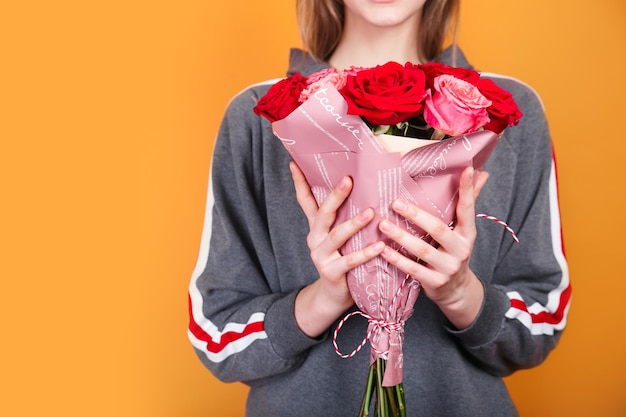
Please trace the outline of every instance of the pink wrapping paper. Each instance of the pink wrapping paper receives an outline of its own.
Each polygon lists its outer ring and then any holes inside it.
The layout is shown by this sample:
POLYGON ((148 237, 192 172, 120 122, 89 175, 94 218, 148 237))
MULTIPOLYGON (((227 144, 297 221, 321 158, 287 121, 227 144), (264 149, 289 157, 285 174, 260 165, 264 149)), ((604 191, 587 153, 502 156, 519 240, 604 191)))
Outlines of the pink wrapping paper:
MULTIPOLYGON (((469 165, 480 170, 497 143, 499 136, 489 131, 482 131, 433 143, 413 150, 403 156, 398 152, 388 152, 359 116, 347 115, 347 103, 335 88, 329 85, 316 93, 287 117, 272 124, 274 132, 303 172, 317 201, 321 203, 344 176, 353 178, 353 191, 347 200, 339 209, 336 222, 341 223, 371 206, 375 212, 375 218, 369 225, 345 244, 340 252, 349 253, 381 240, 391 247, 409 256, 404 250, 379 232, 378 224, 384 218, 424 239, 428 239, 424 231, 392 211, 390 205, 398 197, 404 198, 449 224, 454 220, 461 172, 469 165)), ((387 263, 380 256, 348 273, 348 283, 353 299, 358 307, 369 319, 368 335, 371 346, 371 360, 381 357, 387 360, 383 386, 393 386, 402 382, 402 347, 404 335, 403 323, 413 314, 413 306, 419 294, 419 283, 387 263)))

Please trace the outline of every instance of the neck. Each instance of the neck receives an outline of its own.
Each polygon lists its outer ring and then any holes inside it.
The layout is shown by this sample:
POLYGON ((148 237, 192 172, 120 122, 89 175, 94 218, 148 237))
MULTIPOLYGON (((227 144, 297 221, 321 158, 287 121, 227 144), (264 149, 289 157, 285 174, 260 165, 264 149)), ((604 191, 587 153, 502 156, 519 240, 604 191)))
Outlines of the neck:
POLYGON ((352 28, 346 25, 341 39, 335 51, 329 60, 329 64, 338 69, 344 69, 351 66, 360 67, 371 67, 393 61, 403 64, 407 62, 418 63, 420 62, 418 49, 417 26, 413 24, 399 26, 391 28, 383 27, 352 28))

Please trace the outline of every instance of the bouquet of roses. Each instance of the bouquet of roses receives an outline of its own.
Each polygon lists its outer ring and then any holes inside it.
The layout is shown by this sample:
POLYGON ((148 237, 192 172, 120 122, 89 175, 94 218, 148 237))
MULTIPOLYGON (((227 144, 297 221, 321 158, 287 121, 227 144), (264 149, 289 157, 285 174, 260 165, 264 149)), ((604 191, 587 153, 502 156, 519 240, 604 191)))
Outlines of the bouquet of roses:
MULTIPOLYGON (((373 68, 326 69, 308 76, 297 73, 274 84, 253 110, 270 121, 274 132, 303 172, 317 201, 321 203, 343 177, 349 174, 353 179, 353 191, 338 211, 336 222, 343 222, 366 208, 375 208, 375 219, 341 248, 341 253, 351 253, 379 240, 408 257, 413 256, 394 242, 381 235, 377 227, 380 220, 387 219, 424 240, 430 240, 425 232, 390 209, 392 200, 402 197, 451 225, 454 221, 460 174, 468 165, 480 170, 495 147, 503 130, 508 126, 516 124, 522 115, 511 95, 475 71, 433 63, 419 65, 390 62, 373 68)), ((418 282, 379 257, 350 271, 347 279, 352 296, 359 310, 348 315, 337 326, 333 340, 337 353, 344 357, 353 356, 369 340, 371 347, 371 365, 360 415, 368 415, 372 398, 376 401, 376 416, 405 416, 404 395, 402 387, 402 349, 405 322, 411 315, 421 287, 418 282), (336 344, 337 333, 345 321, 354 314, 364 315, 369 321, 367 333, 362 343, 350 354, 342 354, 336 344)))

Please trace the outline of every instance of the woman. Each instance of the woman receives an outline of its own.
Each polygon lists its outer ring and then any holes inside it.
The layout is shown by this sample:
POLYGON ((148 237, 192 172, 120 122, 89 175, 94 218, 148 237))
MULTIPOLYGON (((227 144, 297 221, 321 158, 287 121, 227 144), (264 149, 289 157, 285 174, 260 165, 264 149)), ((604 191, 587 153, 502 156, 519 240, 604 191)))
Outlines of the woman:
MULTIPOLYGON (((422 295, 418 299, 413 317, 405 323, 404 384, 409 415, 446 416, 508 416, 518 414, 501 378, 519 369, 539 365, 555 346, 565 325, 570 292, 567 268, 562 250, 551 143, 540 101, 528 87, 512 79, 493 76, 494 81, 513 94, 524 115, 519 125, 507 130, 484 169, 491 174, 464 171, 461 181, 456 225, 453 229, 403 200, 394 201, 393 209, 429 233, 439 245, 435 248, 383 221, 378 228, 424 262, 418 264, 377 242, 357 252, 341 256, 337 249, 374 218, 371 209, 345 223, 334 225, 335 213, 353 186, 347 177, 318 208, 302 175, 271 130, 267 121, 253 114, 254 103, 268 91, 269 83, 257 85, 236 96, 227 109, 214 151, 207 216, 200 257, 190 285, 190 339, 203 363, 223 381, 242 381, 251 387, 246 409, 248 416, 357 415, 370 357, 364 353, 343 360, 334 352, 330 333, 353 303, 345 281, 347 271, 379 255, 422 283, 422 295), (474 221, 476 211, 506 219, 522 241, 517 246, 503 230, 489 222, 474 221)), ((309 74, 324 68, 370 67, 390 61, 419 63, 434 60, 469 68, 462 54, 451 49, 441 52, 443 40, 458 10, 457 0, 301 0, 297 2, 302 37, 308 52, 292 51, 289 73, 309 74)), ((356 347, 366 334, 367 322, 356 319, 345 322, 341 332, 341 345, 356 347)))

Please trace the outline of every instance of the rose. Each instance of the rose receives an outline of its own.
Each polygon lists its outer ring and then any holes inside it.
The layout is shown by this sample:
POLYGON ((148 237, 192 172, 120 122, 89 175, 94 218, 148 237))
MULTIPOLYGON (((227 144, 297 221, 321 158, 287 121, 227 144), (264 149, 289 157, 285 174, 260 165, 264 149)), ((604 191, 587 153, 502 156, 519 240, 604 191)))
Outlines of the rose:
POLYGON ((300 105, 299 98, 302 91, 306 86, 306 78, 297 73, 287 78, 283 79, 272 86, 268 91, 257 103, 254 109, 255 115, 261 115, 267 118, 271 123, 282 119, 286 117, 300 105))
POLYGON ((466 81, 459 79, 452 75, 444 74, 433 79, 434 94, 429 90, 425 103, 424 116, 425 121, 434 128, 441 131, 450 136, 456 136, 476 131, 490 121, 486 108, 491 105, 491 101, 485 98, 476 86, 466 81))
POLYGON ((368 68, 364 67, 350 66, 342 71, 344 75, 348 76, 352 76, 356 75, 356 73, 368 68))
POLYGON ((309 85, 316 83, 324 79, 333 74, 337 74, 337 70, 334 68, 325 68, 306 77, 306 84, 309 85))
POLYGON ((492 100, 492 105, 486 109, 491 120, 483 127, 496 133, 500 133, 508 126, 512 126, 517 124, 523 115, 512 96, 509 92, 499 87, 496 83, 489 79, 481 78, 476 85, 487 99, 492 100))
POLYGON ((477 71, 467 68, 453 67, 443 64, 434 62, 430 62, 422 65, 417 65, 409 63, 406 64, 406 68, 415 67, 422 69, 426 75, 426 88, 433 89, 434 79, 440 75, 446 74, 454 76, 455 78, 463 80, 475 85, 481 76, 477 71))
POLYGON ((332 85, 342 94, 348 104, 348 113, 360 116, 372 125, 375 132, 382 128, 405 129, 409 120, 420 116, 437 131, 431 137, 447 135, 454 136, 472 132, 482 127, 499 134, 508 126, 515 125, 523 115, 510 93, 502 89, 491 80, 480 77, 479 73, 471 69, 451 67, 440 63, 414 64, 408 63, 403 66, 393 61, 374 68, 351 67, 343 71, 328 68, 305 77, 297 73, 280 81, 271 87, 266 95, 257 102, 254 111, 257 115, 262 115, 272 122, 285 118, 324 85, 332 85))
POLYGON ((373 125, 394 125, 405 121, 421 113, 425 96, 425 73, 419 68, 407 68, 395 62, 390 62, 373 68, 359 70, 353 75, 347 77, 345 87, 339 91, 348 103, 348 114, 358 115, 373 125))
POLYGON ((343 72, 338 73, 335 69, 329 68, 313 74, 306 79, 307 87, 303 89, 298 100, 302 103, 306 101, 310 96, 314 94, 325 85, 333 85, 338 91, 345 85, 346 77, 343 72))

